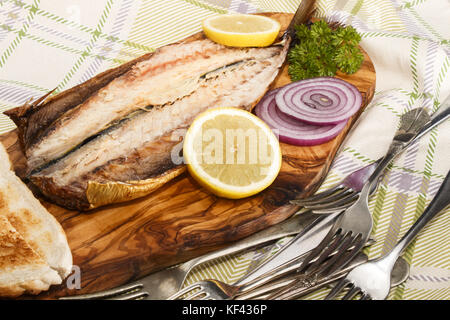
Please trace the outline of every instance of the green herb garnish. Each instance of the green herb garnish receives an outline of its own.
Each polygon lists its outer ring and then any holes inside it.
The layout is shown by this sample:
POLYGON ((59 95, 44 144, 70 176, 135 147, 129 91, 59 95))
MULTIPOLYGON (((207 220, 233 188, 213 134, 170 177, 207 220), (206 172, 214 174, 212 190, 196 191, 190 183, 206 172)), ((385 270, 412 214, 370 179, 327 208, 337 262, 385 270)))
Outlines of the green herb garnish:
POLYGON ((303 25, 296 26, 296 35, 299 43, 294 46, 290 51, 288 55, 289 61, 289 73, 292 80, 296 81, 308 78, 324 76, 334 76, 338 70, 347 74, 351 74, 357 71, 360 67, 364 59, 364 57, 358 46, 361 37, 354 28, 350 26, 331 29, 325 21, 318 21, 309 26, 303 25))

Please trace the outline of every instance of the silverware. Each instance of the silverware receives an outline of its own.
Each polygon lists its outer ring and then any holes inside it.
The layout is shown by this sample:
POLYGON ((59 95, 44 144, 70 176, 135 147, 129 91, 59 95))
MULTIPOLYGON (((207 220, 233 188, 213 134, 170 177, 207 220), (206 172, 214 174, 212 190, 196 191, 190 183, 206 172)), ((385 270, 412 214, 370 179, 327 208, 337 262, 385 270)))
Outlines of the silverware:
POLYGON ((344 210, 357 200, 364 184, 374 171, 380 160, 377 161, 351 173, 332 188, 325 190, 310 197, 291 201, 291 203, 302 206, 307 209, 311 208, 312 210, 316 210, 318 214, 330 211, 344 210))
MULTIPOLYGON (((215 299, 230 299, 234 297, 235 300, 266 299, 270 299, 269 295, 273 292, 289 285, 300 276, 294 271, 292 276, 287 270, 288 275, 279 277, 279 273, 273 273, 271 278, 265 278, 266 283, 252 290, 231 286, 216 280, 208 280, 200 281, 188 287, 169 298, 173 300, 181 298, 188 300, 199 298, 214 300, 215 299), (198 288, 203 292, 196 292, 198 288), (273 277, 274 281, 269 281, 273 277)), ((297 286, 292 293, 291 299, 300 297, 333 283, 345 276, 350 270, 367 261, 367 257, 364 253, 360 253, 351 263, 342 270, 331 276, 318 279, 314 281, 306 281, 301 286, 297 286)), ((392 272, 391 287, 397 286, 405 281, 409 275, 409 266, 404 259, 400 257, 395 264, 392 272)), ((371 245, 374 241, 369 241, 367 245, 371 245)))
POLYGON ((427 223, 450 204, 450 171, 449 171, 436 195, 420 217, 390 252, 381 258, 365 263, 355 268, 341 281, 335 286, 325 299, 332 299, 338 295, 347 285, 350 285, 350 289, 343 298, 343 300, 353 299, 356 295, 361 294, 360 299, 365 300, 369 299, 382 300, 386 298, 389 294, 391 273, 394 264, 396 260, 412 241, 426 225, 427 223))
MULTIPOLYGON (((279 266, 274 270, 270 270, 251 281, 247 281, 246 283, 236 284, 228 284, 214 279, 210 279, 199 281, 185 288, 168 298, 168 300, 175 300, 179 299, 188 300, 228 300, 233 299, 239 295, 246 293, 254 288, 256 283, 259 286, 263 285, 279 277, 283 277, 285 273, 288 273, 292 271, 291 266, 295 264, 297 260, 301 260, 304 255, 297 257, 287 264, 279 266)), ((316 263, 314 260, 310 263, 316 263)))
POLYGON ((368 239, 372 229, 372 217, 368 207, 368 200, 369 194, 373 186, 377 183, 379 178, 389 163, 403 150, 405 145, 409 144, 418 133, 420 129, 430 121, 430 117, 424 108, 418 108, 407 112, 401 117, 400 126, 396 133, 387 153, 382 159, 364 184, 356 202, 347 209, 342 212, 330 231, 319 245, 308 254, 298 271, 305 273, 305 277, 309 277, 313 276, 318 277, 330 275, 343 267, 354 258, 363 247, 368 239), (340 251, 325 263, 321 263, 327 260, 331 252, 336 250, 340 251), (309 263, 316 258, 318 262, 312 265, 309 263), (349 250, 350 246, 354 249, 349 250))
POLYGON ((201 264, 218 258, 224 256, 229 255, 275 241, 281 238, 294 235, 309 227, 317 218, 310 212, 305 212, 294 216, 282 222, 272 226, 239 241, 226 248, 212 252, 188 261, 177 266, 159 271, 129 284, 105 291, 89 294, 65 297, 59 298, 65 300, 94 299, 144 298, 149 299, 165 299, 181 288, 189 272, 201 264), (132 293, 132 296, 127 295, 132 293))
MULTIPOLYGON (((272 281, 257 289, 243 294, 235 298, 238 300, 247 300, 251 299, 264 300, 272 299, 283 300, 297 299, 319 289, 332 284, 344 277, 349 271, 364 263, 368 260, 367 256, 361 252, 346 266, 332 275, 315 279, 304 278, 302 273, 299 275, 295 272, 280 279, 272 281)), ((397 286, 406 281, 409 275, 409 264, 401 257, 399 257, 394 266, 391 279, 391 287, 397 286)))
MULTIPOLYGON (((343 210, 350 206, 358 197, 358 195, 361 191, 364 184, 382 159, 380 159, 375 162, 364 167, 350 174, 332 188, 325 190, 310 197, 291 201, 291 203, 313 210, 317 213, 329 213, 330 211, 343 210)), ((419 139, 435 127, 450 117, 450 95, 443 103, 442 109, 432 115, 430 120, 418 133, 411 142, 404 145, 401 149, 405 149, 410 145, 419 139)))

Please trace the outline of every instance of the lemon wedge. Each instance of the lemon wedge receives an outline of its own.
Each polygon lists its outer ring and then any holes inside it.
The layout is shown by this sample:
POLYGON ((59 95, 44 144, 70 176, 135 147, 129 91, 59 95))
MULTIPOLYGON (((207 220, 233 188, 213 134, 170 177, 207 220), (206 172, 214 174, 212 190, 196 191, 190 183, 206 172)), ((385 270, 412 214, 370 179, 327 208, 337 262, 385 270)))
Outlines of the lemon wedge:
POLYGON ((201 185, 214 194, 225 198, 238 199, 253 195, 268 187, 276 178, 281 168, 282 158, 279 142, 272 130, 261 120, 250 112, 235 108, 215 108, 204 112, 196 117, 186 133, 183 145, 183 155, 189 171, 192 176, 201 185))
POLYGON ((275 40, 280 30, 280 24, 276 21, 267 17, 258 15, 242 14, 229 14, 227 15, 223 15, 213 16, 205 19, 202 24, 203 30, 207 37, 216 42, 227 46, 244 47, 263 47, 271 45, 275 40))

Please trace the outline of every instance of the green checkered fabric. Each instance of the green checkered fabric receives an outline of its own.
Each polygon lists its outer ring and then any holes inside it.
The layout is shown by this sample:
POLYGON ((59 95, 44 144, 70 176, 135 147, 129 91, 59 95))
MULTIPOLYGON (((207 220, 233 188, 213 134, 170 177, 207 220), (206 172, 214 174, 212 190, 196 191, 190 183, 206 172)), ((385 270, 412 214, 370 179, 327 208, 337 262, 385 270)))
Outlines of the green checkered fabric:
MULTIPOLYGON (((28 0, 24 1, 0 0, 0 111, 20 105, 32 97, 37 97, 54 88, 59 92, 80 83, 104 70, 118 65, 161 46, 174 42, 200 30, 200 21, 209 16, 234 12, 248 13, 269 11, 294 12, 301 0, 154 0, 150 1, 114 0, 81 1, 73 2, 42 0, 28 0)), ((400 115, 415 107, 423 106, 435 113, 450 93, 449 69, 450 65, 450 2, 439 0, 324 0, 318 2, 317 17, 352 25, 362 34, 362 45, 372 58, 377 72, 376 94, 358 126, 351 134, 342 153, 339 154, 322 188, 329 187, 351 172, 383 155, 397 127, 400 115)), ((389 251, 423 211, 437 191, 450 167, 450 121, 447 121, 413 145, 390 166, 376 193, 369 200, 374 219, 374 236, 378 242, 366 251, 371 259, 389 251)), ((450 208, 433 220, 405 252, 404 257, 411 265, 411 273, 407 281, 391 291, 389 299, 450 299, 450 208)), ((227 282, 233 282, 286 243, 287 237, 272 246, 253 252, 223 258, 199 267, 190 274, 187 284, 206 278, 214 278, 227 282)), ((0 134, 15 128, 10 120, 0 115, 0 134)), ((321 299, 328 292, 324 289, 309 295, 306 299, 321 299)))

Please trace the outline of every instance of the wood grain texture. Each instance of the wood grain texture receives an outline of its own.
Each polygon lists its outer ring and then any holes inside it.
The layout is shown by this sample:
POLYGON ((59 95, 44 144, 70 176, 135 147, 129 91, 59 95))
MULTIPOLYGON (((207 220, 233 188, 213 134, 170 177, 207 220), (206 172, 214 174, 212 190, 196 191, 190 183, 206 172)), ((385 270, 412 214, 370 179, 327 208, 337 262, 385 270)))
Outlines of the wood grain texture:
MULTIPOLYGON (((282 144, 283 162, 280 174, 271 186, 259 194, 246 199, 232 200, 218 198, 206 192, 186 173, 171 181, 155 192, 146 197, 122 204, 109 206, 84 213, 68 210, 41 199, 44 206, 57 218, 66 232, 76 265, 81 268, 82 290, 70 290, 64 285, 54 287, 37 297, 45 299, 68 295, 93 292, 114 287, 136 279, 159 269, 182 262, 254 233, 267 227, 282 221, 295 213, 298 208, 288 203, 291 198, 307 196, 314 192, 322 182, 339 147, 351 126, 372 98, 375 87, 375 69, 370 59, 365 53, 365 60, 361 69, 353 75, 337 75, 341 78, 355 85, 363 95, 363 105, 359 113, 350 119, 345 129, 333 140, 318 146, 300 147, 282 144)), ((0 141, 5 145, 16 168, 23 167, 24 157, 18 142, 16 130, 0 136, 0 141)), ((290 82, 286 65, 274 83, 273 87, 278 87, 290 82)), ((291 18, 292 14, 270 14, 286 26, 291 18)))

